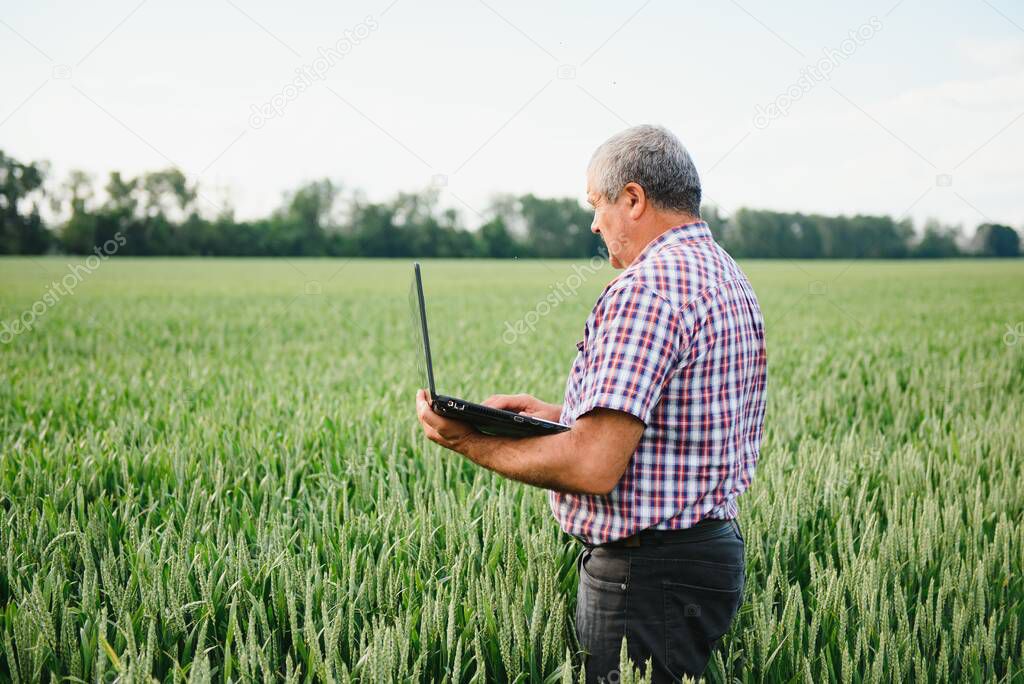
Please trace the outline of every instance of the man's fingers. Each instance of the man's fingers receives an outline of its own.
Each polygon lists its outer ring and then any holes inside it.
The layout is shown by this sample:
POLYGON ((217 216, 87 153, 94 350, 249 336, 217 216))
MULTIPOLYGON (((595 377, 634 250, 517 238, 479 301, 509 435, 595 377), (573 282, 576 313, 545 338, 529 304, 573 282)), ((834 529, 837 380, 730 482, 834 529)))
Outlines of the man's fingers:
POLYGON ((417 414, 419 421, 423 426, 426 434, 430 440, 443 444, 449 441, 441 432, 447 428, 451 428, 458 425, 458 421, 444 417, 434 412, 429 401, 429 396, 425 390, 420 390, 417 395, 417 414))
POLYGON ((513 411, 520 411, 529 405, 531 397, 529 395, 521 394, 514 395, 496 394, 483 401, 484 405, 495 408, 513 411))
POLYGON ((424 433, 427 438, 435 443, 442 444, 442 439, 439 433, 432 426, 424 424, 424 433))
POLYGON ((432 410, 422 390, 417 395, 416 407, 417 417, 423 428, 426 435, 433 440, 438 435, 434 423, 439 418, 432 410))
POLYGON ((418 390, 416 397, 416 403, 417 415, 422 418, 425 409, 429 408, 429 406, 424 395, 424 390, 418 390))
POLYGON ((432 409, 429 400, 429 398, 425 390, 420 390, 417 394, 417 416, 422 424, 433 426, 440 418, 432 409))
POLYGON ((417 416, 425 436, 430 440, 450 450, 462 452, 460 446, 467 443, 468 435, 476 430, 465 422, 448 418, 433 411, 431 406, 430 395, 422 389, 417 392, 416 399, 416 406, 417 416))
POLYGON ((524 405, 520 398, 521 395, 500 395, 493 395, 482 403, 487 406, 498 409, 517 411, 524 405))
POLYGON ((504 408, 511 395, 496 394, 489 397, 483 401, 483 405, 494 408, 504 408))
POLYGON ((422 423, 424 435, 431 441, 444 446, 446 445, 446 441, 435 427, 427 423, 422 423))

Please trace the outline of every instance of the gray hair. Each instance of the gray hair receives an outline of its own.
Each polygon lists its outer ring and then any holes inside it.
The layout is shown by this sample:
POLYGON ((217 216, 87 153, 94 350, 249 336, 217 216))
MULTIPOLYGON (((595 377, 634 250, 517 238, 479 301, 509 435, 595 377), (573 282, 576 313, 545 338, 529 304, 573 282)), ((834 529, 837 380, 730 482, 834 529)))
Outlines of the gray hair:
POLYGON ((646 124, 632 127, 614 135, 599 146, 592 156, 588 169, 595 190, 611 201, 615 201, 627 183, 634 182, 642 187, 653 204, 663 209, 685 212, 695 217, 700 217, 701 185, 697 170, 688 152, 676 136, 664 127, 646 124))

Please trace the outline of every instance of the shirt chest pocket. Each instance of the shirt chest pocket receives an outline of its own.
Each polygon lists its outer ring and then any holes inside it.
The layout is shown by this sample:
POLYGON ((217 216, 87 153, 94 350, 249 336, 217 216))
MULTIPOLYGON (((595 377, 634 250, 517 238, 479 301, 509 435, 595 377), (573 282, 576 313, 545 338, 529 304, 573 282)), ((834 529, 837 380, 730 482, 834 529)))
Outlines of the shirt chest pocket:
POLYGON ((582 337, 577 341, 575 345, 579 354, 585 359, 586 355, 589 350, 591 344, 592 328, 592 321, 593 313, 585 322, 582 331, 582 337))
POLYGON ((581 338, 575 344, 577 352, 574 366, 583 369, 587 364, 593 343, 591 339, 591 330, 588 322, 584 327, 581 338))
POLYGON ((582 379, 584 374, 585 362, 585 345, 584 340, 579 340, 576 344, 577 353, 572 364, 566 383, 566 389, 564 397, 564 402, 569 412, 579 403, 582 379))

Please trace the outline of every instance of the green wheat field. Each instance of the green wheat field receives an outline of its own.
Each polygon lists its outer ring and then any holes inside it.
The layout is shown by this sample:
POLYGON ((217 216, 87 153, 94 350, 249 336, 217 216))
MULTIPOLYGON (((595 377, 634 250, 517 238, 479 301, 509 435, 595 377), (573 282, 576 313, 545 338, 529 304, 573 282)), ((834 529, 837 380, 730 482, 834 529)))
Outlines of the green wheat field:
MULTIPOLYGON (((409 305, 410 263, 397 261, 110 259, 82 277, 73 292, 44 302, 50 284, 69 273, 67 259, 0 259, 0 321, 9 324, 31 310, 32 329, 6 335, 0 350, 0 665, 1 681, 455 681, 576 682, 582 671, 573 629, 578 545, 557 528, 542 491, 503 480, 424 440, 413 413, 418 374, 409 305)), ((743 262, 766 316, 770 378, 766 429, 756 481, 740 501, 748 570, 744 607, 706 673, 708 681, 1024 681, 1024 260, 937 262, 743 262)), ((440 391, 480 401, 492 393, 526 391, 557 402, 587 313, 614 270, 565 261, 427 261, 423 265, 440 391), (523 334, 502 334, 522 319, 523 334)))

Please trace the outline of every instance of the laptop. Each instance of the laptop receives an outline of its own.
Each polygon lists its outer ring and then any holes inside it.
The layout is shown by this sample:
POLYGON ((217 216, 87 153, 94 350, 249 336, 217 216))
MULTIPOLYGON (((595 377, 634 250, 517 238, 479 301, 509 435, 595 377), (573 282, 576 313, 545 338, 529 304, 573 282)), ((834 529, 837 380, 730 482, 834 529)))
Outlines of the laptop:
POLYGON ((521 437, 553 434, 569 430, 568 426, 538 418, 470 402, 465 400, 436 393, 428 333, 421 273, 419 262, 414 264, 414 282, 415 296, 411 296, 415 301, 419 314, 419 327, 414 323, 414 330, 421 330, 426 373, 433 412, 440 415, 469 423, 484 434, 499 436, 521 437))

